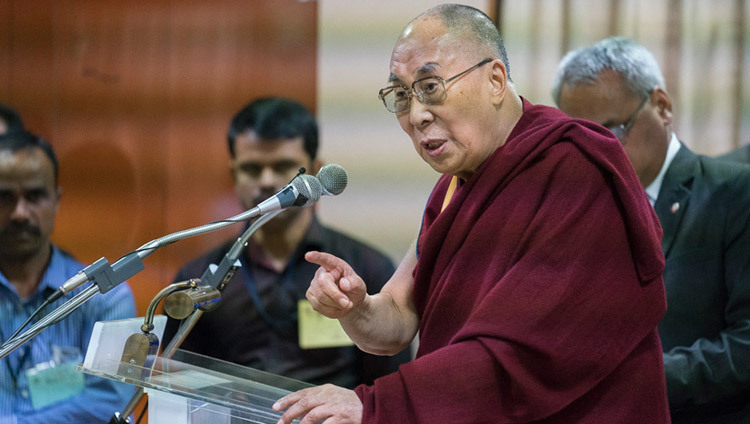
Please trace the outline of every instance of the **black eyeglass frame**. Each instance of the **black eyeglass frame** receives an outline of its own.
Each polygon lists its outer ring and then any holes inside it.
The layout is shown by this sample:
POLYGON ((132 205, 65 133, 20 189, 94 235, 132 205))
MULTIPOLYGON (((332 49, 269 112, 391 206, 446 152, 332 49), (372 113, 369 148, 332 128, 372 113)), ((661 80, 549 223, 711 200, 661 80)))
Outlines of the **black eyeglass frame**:
POLYGON ((378 96, 388 111, 394 113, 401 113, 409 109, 411 104, 411 99, 415 94, 420 102, 429 105, 434 105, 442 103, 444 97, 437 101, 430 102, 425 100, 422 92, 415 90, 415 85, 421 82, 431 79, 435 79, 440 82, 444 93, 447 91, 444 85, 454 80, 494 60, 493 58, 485 58, 485 59, 458 74, 446 79, 439 76, 433 75, 418 79, 411 84, 411 88, 408 88, 402 85, 395 85, 386 87, 378 91, 378 96), (402 88, 406 90, 408 101, 405 106, 399 110, 392 110, 389 108, 385 98, 388 94, 396 88, 402 88))
POLYGON ((645 93, 645 96, 637 108, 629 117, 626 123, 614 126, 607 127, 616 137, 620 142, 624 144, 624 139, 627 134, 633 126, 638 116, 642 109, 645 105, 650 99, 651 95, 651 91, 645 93))

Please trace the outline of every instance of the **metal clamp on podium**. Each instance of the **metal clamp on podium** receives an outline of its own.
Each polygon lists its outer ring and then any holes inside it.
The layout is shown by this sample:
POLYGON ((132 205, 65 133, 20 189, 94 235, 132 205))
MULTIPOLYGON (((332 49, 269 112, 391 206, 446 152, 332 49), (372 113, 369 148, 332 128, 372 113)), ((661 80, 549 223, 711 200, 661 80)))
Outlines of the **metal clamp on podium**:
POLYGON ((136 368, 146 372, 150 369, 158 352, 159 342, 157 335, 153 333, 154 327, 154 314, 159 303, 166 298, 164 308, 168 316, 180 320, 188 317, 197 309, 204 311, 214 309, 222 297, 218 289, 209 286, 201 285, 198 278, 172 284, 163 289, 153 298, 148 307, 144 318, 144 322, 141 326, 141 332, 132 334, 126 341, 117 375, 133 378, 136 368))
MULTIPOLYGON (((172 357, 204 311, 215 308, 220 300, 220 292, 229 282, 240 265, 239 256, 254 232, 282 211, 272 211, 258 218, 236 241, 218 265, 211 264, 199 280, 191 280, 169 286, 156 295, 149 306, 152 316, 156 304, 166 295, 165 312, 174 319, 182 319, 179 328, 167 347, 163 348, 162 357, 167 360, 172 357), (179 291, 183 286, 172 288, 172 286, 182 284, 189 284, 194 282, 194 287, 179 291)), ((132 346, 127 353, 140 355, 136 358, 126 357, 124 351, 120 367, 130 376, 135 375, 139 369, 143 373, 150 374, 152 368, 147 366, 147 359, 141 359, 145 352, 149 352, 151 340, 148 335, 132 334, 132 346), (135 359, 135 363, 130 363, 130 359, 135 359), (139 360, 144 364, 139 368, 139 360)), ((126 424, 130 423, 129 416, 134 410, 144 394, 144 387, 137 384, 138 388, 134 395, 122 411, 115 413, 109 424, 126 424)), ((143 332, 152 331, 148 327, 149 312, 147 311, 143 332)), ((124 376, 119 371, 118 375, 124 376)))

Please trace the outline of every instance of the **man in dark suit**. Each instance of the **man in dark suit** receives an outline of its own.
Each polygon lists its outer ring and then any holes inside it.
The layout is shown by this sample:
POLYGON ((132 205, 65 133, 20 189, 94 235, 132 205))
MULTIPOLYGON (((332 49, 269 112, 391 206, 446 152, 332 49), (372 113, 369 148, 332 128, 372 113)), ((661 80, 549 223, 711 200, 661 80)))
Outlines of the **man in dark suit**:
POLYGON ((590 120, 609 128, 622 143, 658 216, 664 231, 662 246, 666 259, 664 278, 667 293, 668 311, 659 326, 672 419, 676 423, 750 423, 750 167, 693 154, 674 134, 672 105, 658 64, 645 48, 626 38, 614 37, 569 53, 560 62, 552 94, 560 109, 571 116, 590 120))

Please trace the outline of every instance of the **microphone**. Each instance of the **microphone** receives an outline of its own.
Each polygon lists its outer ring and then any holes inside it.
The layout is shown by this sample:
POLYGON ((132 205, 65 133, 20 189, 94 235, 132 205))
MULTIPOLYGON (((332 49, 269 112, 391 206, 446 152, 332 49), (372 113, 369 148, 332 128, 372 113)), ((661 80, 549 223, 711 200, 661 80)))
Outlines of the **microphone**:
MULTIPOLYGON (((88 281, 95 281, 101 292, 105 293, 116 285, 143 269, 143 264, 139 259, 157 248, 186 237, 200 234, 222 228, 227 224, 222 223, 218 225, 207 224, 192 230, 186 230, 168 235, 153 241, 138 249, 143 253, 136 253, 132 252, 119 260, 111 266, 107 260, 103 258, 85 268, 67 281, 48 299, 50 303, 77 288, 88 281)), ((316 177, 308 175, 300 175, 295 178, 272 197, 263 201, 256 207, 234 216, 230 220, 239 221, 257 217, 273 211, 280 210, 293 206, 309 206, 319 200, 323 190, 321 183, 316 177)))
MULTIPOLYGON (((186 238, 216 230, 239 221, 248 219, 294 206, 309 206, 318 201, 323 192, 323 187, 318 178, 307 175, 299 175, 277 193, 254 208, 226 220, 218 221, 194 228, 173 233, 152 241, 123 256, 111 266, 106 259, 102 258, 80 271, 60 286, 32 315, 36 315, 46 306, 89 281, 95 283, 39 321, 29 330, 17 337, 18 331, 0 346, 0 360, 44 329, 68 315, 97 293, 105 293, 135 274, 144 269, 142 259, 150 254, 158 248, 186 238)), ((150 345, 151 341, 136 340, 138 345, 150 345)), ((273 218, 274 214, 261 218, 260 220, 273 218)), ((27 320, 19 331, 31 321, 27 320)))
POLYGON ((297 184, 297 190, 300 192, 294 204, 295 206, 306 207, 310 206, 319 200, 324 190, 321 182, 316 177, 309 175, 302 175, 297 178, 302 182, 297 184))
POLYGON ((320 182, 322 186, 322 195, 337 195, 343 192, 348 183, 348 176, 344 168, 336 164, 329 164, 322 167, 318 173, 317 178, 320 182))
POLYGON ((304 207, 309 206, 318 201, 323 192, 323 187, 321 183, 317 178, 310 175, 300 175, 294 179, 273 196, 261 202, 258 206, 243 213, 243 219, 250 218, 265 214, 272 211, 281 210, 293 206, 299 206, 304 207))

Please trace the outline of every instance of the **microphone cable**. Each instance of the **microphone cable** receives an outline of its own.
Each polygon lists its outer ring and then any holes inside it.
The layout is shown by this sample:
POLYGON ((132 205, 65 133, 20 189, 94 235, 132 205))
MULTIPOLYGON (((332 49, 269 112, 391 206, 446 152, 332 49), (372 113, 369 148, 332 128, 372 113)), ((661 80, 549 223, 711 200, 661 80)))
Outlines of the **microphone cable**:
POLYGON ((51 300, 52 296, 50 296, 44 300, 44 301, 29 317, 7 340, 3 340, 3 343, 8 340, 12 340, 43 310, 56 299, 51 300))

